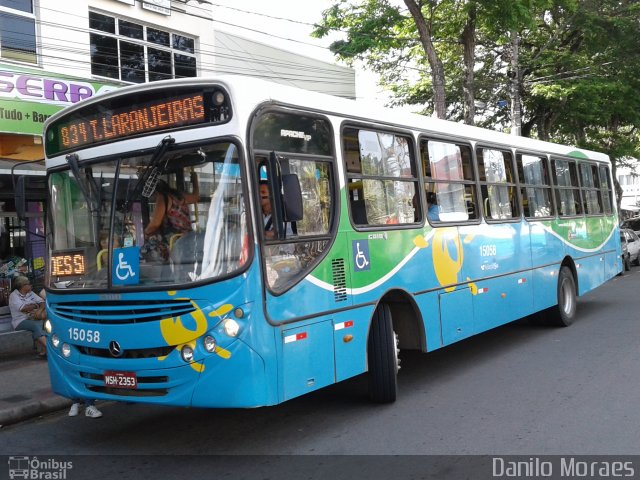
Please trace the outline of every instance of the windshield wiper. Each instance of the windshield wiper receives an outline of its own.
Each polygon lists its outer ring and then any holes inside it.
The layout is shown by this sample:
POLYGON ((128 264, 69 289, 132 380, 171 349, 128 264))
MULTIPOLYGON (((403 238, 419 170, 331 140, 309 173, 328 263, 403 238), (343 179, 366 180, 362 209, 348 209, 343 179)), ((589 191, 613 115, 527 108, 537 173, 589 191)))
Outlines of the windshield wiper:
POLYGON ((77 154, 73 153, 66 156, 66 159, 70 167, 71 172, 72 172, 89 208, 92 210, 94 209, 94 203, 91 197, 89 190, 81 177, 80 168, 78 162, 79 158, 77 154))
POLYGON ((141 192, 143 185, 146 194, 150 190, 152 192, 144 196, 149 197, 153 193, 157 184, 160 173, 158 165, 169 148, 175 143, 175 139, 169 135, 162 139, 155 149, 147 167, 142 173, 136 183, 132 191, 127 193, 127 197, 123 205, 124 212, 126 212, 131 202, 136 199, 141 192))

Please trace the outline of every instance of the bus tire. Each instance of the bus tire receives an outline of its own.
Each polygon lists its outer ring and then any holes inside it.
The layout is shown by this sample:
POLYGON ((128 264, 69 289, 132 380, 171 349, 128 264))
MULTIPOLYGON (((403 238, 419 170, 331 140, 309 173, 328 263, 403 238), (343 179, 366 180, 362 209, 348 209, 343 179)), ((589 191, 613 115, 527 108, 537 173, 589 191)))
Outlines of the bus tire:
POLYGON ((558 302, 557 306, 552 309, 552 314, 550 319, 555 326, 566 327, 572 324, 575 318, 577 307, 577 297, 575 280, 570 268, 566 266, 562 266, 559 273, 558 279, 557 294, 558 302))
MULTIPOLYGON (((631 262, 629 257, 631 257, 628 255, 624 257, 624 271, 630 271, 631 269, 631 262)), ((640 259, 640 256, 639 257, 640 259)))
POLYGON ((391 311, 388 304, 383 303, 378 306, 373 316, 371 328, 368 340, 368 362, 369 394, 372 401, 378 403, 390 403, 396 401, 397 391, 398 353, 396 335, 393 329, 391 311))

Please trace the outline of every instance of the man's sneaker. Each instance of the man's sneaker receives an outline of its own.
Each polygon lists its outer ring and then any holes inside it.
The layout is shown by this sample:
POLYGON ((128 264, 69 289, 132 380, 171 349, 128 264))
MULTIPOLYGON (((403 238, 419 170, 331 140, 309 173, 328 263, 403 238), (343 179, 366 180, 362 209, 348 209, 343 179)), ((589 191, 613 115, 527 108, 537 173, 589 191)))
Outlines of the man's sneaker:
POLYGON ((80 407, 80 403, 73 403, 69 411, 68 416, 73 417, 77 416, 79 412, 80 407))
POLYGON ((102 412, 95 407, 94 405, 91 405, 86 408, 85 412, 85 416, 92 418, 98 418, 102 417, 102 412))

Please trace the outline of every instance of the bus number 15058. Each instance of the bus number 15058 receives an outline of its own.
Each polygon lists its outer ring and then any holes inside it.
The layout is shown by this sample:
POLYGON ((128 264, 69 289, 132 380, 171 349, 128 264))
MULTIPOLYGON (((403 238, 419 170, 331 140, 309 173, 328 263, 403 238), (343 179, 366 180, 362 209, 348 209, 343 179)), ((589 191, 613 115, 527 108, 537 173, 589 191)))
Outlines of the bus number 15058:
POLYGON ((486 245, 481 245, 480 248, 480 256, 486 257, 491 256, 495 256, 497 253, 497 248, 495 244, 490 244, 486 245))
POLYGON ((100 333, 99 331, 80 329, 82 328, 69 328, 68 331, 70 340, 79 341, 84 341, 92 343, 100 343, 100 333))

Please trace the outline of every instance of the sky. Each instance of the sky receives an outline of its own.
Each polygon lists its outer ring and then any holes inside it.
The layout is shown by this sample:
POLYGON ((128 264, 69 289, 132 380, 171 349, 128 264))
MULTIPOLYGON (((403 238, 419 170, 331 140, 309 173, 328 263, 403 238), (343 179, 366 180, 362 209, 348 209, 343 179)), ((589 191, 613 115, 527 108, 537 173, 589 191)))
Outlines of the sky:
MULTIPOLYGON (((309 37, 314 25, 322 19, 322 11, 329 8, 336 0, 209 0, 213 7, 214 24, 216 28, 280 48, 324 61, 344 65, 336 60, 328 48, 331 42, 339 38, 338 34, 322 39, 309 37)), ((386 96, 377 85, 375 75, 360 68, 356 68, 356 93, 358 100, 373 101, 385 100, 386 96)))

